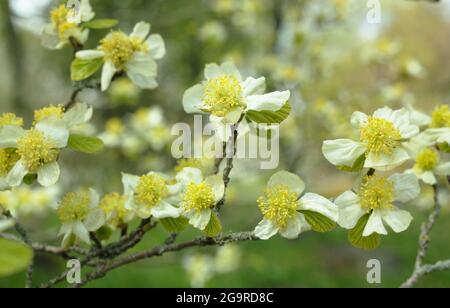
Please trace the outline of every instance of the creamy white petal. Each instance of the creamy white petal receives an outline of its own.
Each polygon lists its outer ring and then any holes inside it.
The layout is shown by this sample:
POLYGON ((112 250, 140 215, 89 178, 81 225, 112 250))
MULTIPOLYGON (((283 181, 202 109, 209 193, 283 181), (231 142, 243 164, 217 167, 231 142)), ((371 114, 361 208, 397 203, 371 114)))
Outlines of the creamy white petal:
POLYGON ((86 228, 82 222, 81 222, 78 221, 73 223, 73 227, 72 231, 76 236, 78 238, 82 241, 87 244, 90 244, 90 238, 88 230, 86 228))
POLYGON ((89 208, 92 209, 96 209, 98 206, 100 202, 100 197, 99 195, 94 189, 90 188, 89 191, 90 201, 89 208))
POLYGON ((202 103, 204 92, 204 86, 200 84, 199 84, 192 87, 185 91, 183 98, 183 106, 186 113, 191 114, 199 113, 203 113, 201 110, 203 103, 202 103))
POLYGON ((336 166, 344 166, 353 167, 356 161, 366 152, 367 148, 363 144, 354 141, 350 139, 338 139, 336 140, 328 140, 323 143, 322 151, 326 159, 331 163, 336 166))
POLYGON ((290 91, 285 91, 283 92, 278 91, 270 93, 261 95, 251 95, 246 98, 247 109, 257 111, 274 111, 274 112, 279 110, 287 103, 290 98, 290 91))
POLYGON ((242 115, 244 111, 242 108, 237 108, 233 110, 229 112, 228 112, 224 119, 224 122, 230 124, 235 124, 240 120, 242 115))
POLYGON ((80 6, 79 9, 79 13, 81 21, 82 22, 87 22, 91 20, 95 17, 95 14, 93 10, 89 0, 81 0, 80 6))
POLYGON ((132 195, 139 182, 139 177, 134 175, 123 173, 122 174, 122 182, 124 189, 124 194, 128 196, 128 195, 132 195))
POLYGON ((101 208, 96 208, 92 210, 91 210, 85 221, 83 222, 87 230, 91 232, 94 232, 98 230, 105 224, 106 220, 106 216, 104 212, 101 208))
POLYGON ((166 49, 164 41, 160 34, 152 34, 147 41, 149 45, 150 49, 150 55, 151 55, 153 59, 160 59, 164 57, 166 53, 166 49))
POLYGON ((48 164, 47 164, 38 169, 37 173, 38 179, 38 183, 45 187, 48 187, 53 185, 56 184, 59 179, 60 175, 60 170, 59 166, 57 162, 53 162, 48 164))
POLYGON ((392 122, 393 122, 393 118, 392 113, 393 115, 393 111, 391 108, 387 107, 382 107, 384 108, 379 109, 374 112, 373 117, 378 118, 380 118, 388 120, 392 122))
POLYGON ((102 91, 106 91, 109 87, 115 74, 116 74, 117 70, 114 66, 112 62, 108 61, 103 65, 101 80, 101 89, 102 91))
POLYGON ((411 124, 421 127, 429 126, 431 122, 431 117, 423 113, 416 110, 411 106, 408 107, 408 108, 410 115, 410 120, 411 124))
POLYGON ((128 208, 132 207, 132 208, 136 213, 137 216, 142 219, 147 219, 151 217, 152 215, 152 209, 148 207, 145 206, 141 206, 137 204, 133 201, 128 203, 128 208))
POLYGON ((412 215, 408 212, 395 207, 394 208, 381 210, 381 215, 384 222, 390 227, 391 227, 394 232, 399 233, 404 231, 408 229, 413 219, 412 215))
POLYGON ((339 210, 337 206, 327 199, 319 195, 311 193, 307 193, 300 199, 299 204, 299 209, 302 210, 310 211, 318 213, 322 215, 335 222, 339 219, 339 210))
POLYGON ((148 23, 144 22, 140 22, 136 24, 130 36, 132 38, 137 38, 143 40, 145 40, 150 32, 151 28, 151 25, 148 23))
POLYGON ((150 77, 136 73, 132 71, 127 71, 127 75, 134 84, 140 88, 149 90, 154 89, 158 87, 158 83, 154 77, 150 77))
POLYGON ((450 162, 446 162, 448 163, 443 163, 437 166, 435 170, 436 174, 439 175, 446 176, 450 175, 450 162))
POLYGON ((26 132, 23 128, 16 126, 7 126, 0 128, 0 148, 16 148, 17 146, 17 141, 26 134, 26 132))
POLYGON ((204 74, 205 74, 205 78, 209 80, 220 76, 224 74, 223 73, 219 66, 217 64, 213 63, 205 65, 205 69, 204 74))
POLYGON ((365 113, 359 112, 354 112, 351 117, 351 123, 354 128, 359 129, 367 123, 369 117, 365 113))
POLYGON ((302 224, 305 220, 304 215, 303 215, 299 213, 293 218, 288 221, 287 225, 284 229, 280 229, 279 232, 281 236, 287 239, 297 239, 302 230, 302 224))
POLYGON ((282 171, 275 173, 270 179, 268 183, 268 188, 281 185, 283 186, 287 186, 291 191, 296 193, 299 197, 304 191, 306 186, 302 179, 298 176, 295 174, 285 171, 282 171))
POLYGON ((364 167, 367 168, 372 168, 379 171, 388 171, 393 169, 401 165, 410 159, 408 152, 404 148, 399 147, 394 150, 392 155, 381 154, 377 155, 373 153, 369 153, 367 156, 364 167))
POLYGON ((172 218, 178 218, 180 215, 180 211, 179 209, 164 201, 162 201, 156 206, 151 209, 151 215, 157 219, 172 218))
POLYGON ((363 235, 365 237, 367 237, 375 233, 382 235, 386 235, 388 234, 383 224, 382 218, 380 210, 374 210, 369 219, 364 230, 363 235))
POLYGON ((72 127, 86 123, 92 118, 93 114, 93 108, 88 106, 86 103, 77 103, 70 109, 65 113, 64 118, 63 118, 66 124, 70 127, 72 127))
POLYGON ((81 50, 83 51, 78 51, 76 54, 76 58, 83 60, 92 60, 102 58, 106 55, 105 54, 103 51, 99 50, 81 50))
POLYGON ((214 195, 215 201, 216 203, 223 199, 225 192, 225 185, 223 180, 223 176, 219 175, 213 175, 206 178, 205 183, 211 186, 214 195))
POLYGON ((434 185, 437 183, 437 179, 433 172, 431 171, 427 171, 423 172, 419 175, 415 175, 425 183, 429 185, 434 185))
POLYGON ((6 180, 8 184, 12 187, 16 187, 18 186, 22 183, 23 179, 28 173, 29 172, 25 164, 22 160, 19 160, 12 169, 9 173, 6 180))
POLYGON ((6 177, 0 177, 0 191, 1 191, 5 190, 9 188, 9 185, 7 181, 6 177))
POLYGON ((191 183, 200 184, 203 180, 203 178, 201 170, 197 168, 188 167, 186 168, 185 168, 180 172, 176 175, 176 180, 184 185, 187 185, 191 183))
POLYGON ((212 213, 213 212, 209 209, 203 209, 205 210, 197 211, 192 211, 185 213, 185 216, 189 219, 189 223, 194 227, 200 230, 205 230, 210 220, 212 213))
POLYGON ((41 132, 47 137, 51 139, 55 143, 58 148, 63 148, 67 146, 70 134, 65 122, 63 120, 54 118, 49 118, 36 124, 36 129, 41 132))
POLYGON ((224 62, 220 67, 221 70, 224 74, 229 75, 236 77, 239 81, 242 81, 242 77, 239 71, 236 67, 232 62, 224 62))
POLYGON ((265 219, 264 218, 257 226, 254 231, 255 236, 262 240, 267 240, 274 236, 278 233, 279 228, 269 220, 265 219))
POLYGON ((341 227, 349 230, 354 228, 357 224, 361 217, 363 217, 367 212, 361 208, 360 203, 360 199, 355 193, 351 191, 347 191, 341 195, 335 200, 335 204, 339 207, 339 214, 338 223, 341 227))
POLYGON ((257 79, 250 77, 248 78, 247 78, 243 84, 243 96, 246 97, 252 95, 260 95, 264 93, 266 89, 266 79, 263 77, 257 79))
POLYGON ((140 75, 148 77, 155 77, 157 74, 157 65, 155 61, 149 54, 139 53, 135 53, 132 59, 126 63, 126 70, 128 74, 132 73, 134 75, 140 75))
POLYGON ((420 192, 420 185, 416 176, 413 174, 402 173, 404 174, 396 174, 388 178, 394 183, 395 201, 399 201, 404 203, 414 199, 419 196, 420 192))

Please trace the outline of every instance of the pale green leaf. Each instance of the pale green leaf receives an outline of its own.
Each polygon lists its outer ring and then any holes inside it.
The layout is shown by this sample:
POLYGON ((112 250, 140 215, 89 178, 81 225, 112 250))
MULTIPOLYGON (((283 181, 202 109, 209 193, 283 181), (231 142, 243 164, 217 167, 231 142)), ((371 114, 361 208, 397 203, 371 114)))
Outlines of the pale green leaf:
POLYGON ((289 117, 290 114, 292 109, 288 101, 281 109, 275 112, 273 111, 255 111, 251 110, 247 112, 247 119, 253 122, 260 124, 279 124, 289 117))
POLYGON ((118 24, 118 20, 114 19, 97 19, 83 24, 84 29, 85 28, 94 29, 106 29, 111 28, 117 25, 118 24))
POLYGON ((90 77, 94 74, 100 69, 103 64, 103 58, 92 59, 90 60, 85 60, 76 58, 72 63, 71 66, 71 79, 74 81, 81 81, 86 79, 90 77))
POLYGON ((13 241, 6 240, 4 239, 0 239, 0 277, 10 276, 11 275, 25 270, 31 262, 33 257, 33 250, 24 244, 13 241))
POLYGON ((76 151, 88 154, 92 154, 100 152, 103 148, 104 144, 102 140, 96 137, 87 136, 75 134, 71 134, 73 135, 70 135, 68 144, 70 148, 76 151))
POLYGON ((311 225, 312 229, 316 232, 323 233, 329 232, 335 229, 337 225, 335 222, 321 214, 311 211, 301 211, 301 212, 305 217, 307 222, 311 225))
POLYGON ((348 234, 348 238, 351 244, 356 247, 365 250, 373 250, 379 247, 381 242, 381 238, 379 234, 375 233, 368 237, 363 237, 363 233, 370 216, 370 214, 367 214, 360 219, 354 229, 350 230, 348 234))
POLYGON ((220 220, 216 214, 214 213, 212 213, 209 223, 204 231, 205 233, 208 237, 215 237, 219 235, 222 231, 222 225, 220 220))

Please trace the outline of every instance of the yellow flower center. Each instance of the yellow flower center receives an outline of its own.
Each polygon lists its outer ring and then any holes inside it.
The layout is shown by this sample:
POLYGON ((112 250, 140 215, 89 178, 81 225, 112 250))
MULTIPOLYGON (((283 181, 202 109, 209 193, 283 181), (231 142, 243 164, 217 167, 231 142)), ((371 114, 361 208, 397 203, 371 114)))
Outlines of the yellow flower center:
POLYGON ((0 177, 6 177, 15 164, 20 158, 15 149, 0 149, 0 177))
POLYGON ((59 105, 55 106, 56 105, 51 105, 35 111, 34 114, 34 122, 37 123, 51 117, 55 117, 59 119, 62 119, 64 115, 64 107, 63 105, 59 105))
POLYGON ((442 105, 438 107, 437 107, 435 111, 433 112, 432 117, 432 121, 430 127, 433 128, 441 128, 450 127, 450 110, 448 105, 442 105))
POLYGON ((390 155, 394 152, 395 148, 399 145, 402 138, 400 131, 395 127, 393 123, 387 120, 379 118, 370 117, 367 124, 362 128, 360 138, 361 142, 365 143, 368 149, 368 153, 373 153, 377 155, 384 154, 390 155))
POLYGON ((440 160, 439 154, 435 151, 431 149, 427 148, 420 152, 416 158, 416 168, 418 168, 421 170, 427 171, 431 171, 435 169, 438 164, 440 160))
POLYGON ((77 24, 70 22, 69 21, 69 17, 70 11, 68 7, 65 7, 67 6, 63 4, 58 7, 52 10, 50 14, 52 23, 57 30, 59 35, 60 39, 66 39, 65 34, 67 30, 73 29, 77 27, 77 24))
POLYGON ((222 117, 226 116, 231 111, 237 108, 244 106, 243 97, 243 90, 239 81, 236 77, 229 75, 219 76, 206 82, 203 100, 204 103, 207 107, 207 111, 211 112, 214 116, 222 117))
POLYGON ((216 204, 215 203, 215 199, 212 187, 208 184, 204 182, 200 183, 201 184, 190 183, 187 187, 183 200, 183 210, 188 211, 194 210, 195 211, 200 211, 205 209, 209 209, 213 208, 216 204))
POLYGON ((160 176, 156 174, 149 174, 141 177, 137 186, 135 195, 135 199, 138 204, 146 207, 151 208, 155 206, 163 200, 168 194, 168 190, 166 181, 160 176))
POLYGON ((106 60, 112 62, 116 68, 120 70, 124 70, 126 64, 133 56, 135 52, 148 52, 148 47, 146 43, 141 39, 135 38, 131 38, 124 33, 120 31, 115 31, 105 38, 100 42, 100 50, 104 51, 106 60))
POLYGON ((266 190, 264 196, 260 197, 257 202, 260 209, 265 219, 269 220, 280 228, 282 229, 286 227, 289 221, 297 215, 298 205, 299 207, 298 195, 290 190, 287 186, 281 185, 271 187, 266 190))
POLYGON ((119 135, 120 134, 124 131, 125 127, 121 119, 119 118, 110 118, 106 123, 105 128, 107 132, 115 135, 119 135))
POLYGON ((49 163, 55 162, 59 154, 59 150, 56 146, 55 142, 45 136, 42 132, 35 130, 31 130, 24 136, 18 140, 18 145, 17 152, 24 161, 26 166, 30 173, 35 173, 41 167, 49 163))
POLYGON ((395 184, 388 179, 384 177, 378 176, 368 176, 363 179, 360 190, 359 194, 361 207, 367 211, 379 209, 388 209, 393 207, 393 203, 395 200, 394 185, 395 184))
POLYGON ((113 226, 119 226, 124 223, 125 218, 128 214, 128 210, 125 207, 126 197, 117 193, 110 193, 112 194, 105 195, 100 202, 100 206, 106 214, 111 214, 113 215, 110 221, 113 226))
POLYGON ((90 201, 91 203, 89 191, 81 191, 79 192, 74 192, 66 194, 63 198, 57 210, 58 217, 62 223, 67 223, 77 221, 82 221, 86 219, 89 211, 90 201))
POLYGON ((19 117, 12 113, 5 113, 0 116, 0 128, 6 126, 19 126, 19 127, 23 126, 23 119, 19 117))

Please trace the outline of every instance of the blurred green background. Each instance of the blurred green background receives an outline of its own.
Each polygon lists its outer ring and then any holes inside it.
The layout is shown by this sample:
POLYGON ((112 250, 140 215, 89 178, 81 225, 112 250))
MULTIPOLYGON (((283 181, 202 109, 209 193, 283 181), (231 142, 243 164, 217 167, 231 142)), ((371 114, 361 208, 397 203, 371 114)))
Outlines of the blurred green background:
MULTIPOLYGON (((81 187, 93 187, 104 193, 120 190, 120 172, 143 173, 152 170, 171 171, 178 164, 170 155, 170 139, 167 135, 172 124, 181 121, 191 123, 193 118, 183 112, 181 101, 185 89, 200 81, 204 65, 211 62, 234 61, 245 76, 266 76, 270 90, 287 89, 292 91, 293 114, 281 129, 280 168, 295 172, 305 180, 309 190, 333 198, 350 187, 357 176, 336 171, 323 157, 320 149, 323 140, 353 135, 348 118, 356 109, 370 113, 380 106, 400 107, 408 105, 429 113, 437 104, 449 104, 450 97, 450 2, 445 0, 438 4, 415 1, 381 1, 381 23, 372 24, 367 21, 366 0, 143 0, 90 0, 98 18, 117 18, 120 22, 118 28, 128 32, 136 22, 143 20, 152 23, 152 32, 161 34, 166 41, 168 54, 159 64, 159 88, 153 91, 138 91, 124 81, 105 94, 86 90, 80 97, 96 107, 93 130, 116 140, 99 156, 83 156, 68 152, 62 158, 63 174, 59 194, 81 187), (132 138, 133 113, 142 108, 160 108, 164 117, 152 140, 126 143, 132 138)), ((376 252, 359 251, 348 244, 346 232, 338 230, 328 234, 307 233, 294 242, 280 239, 239 244, 239 262, 229 271, 207 275, 204 286, 212 287, 398 287, 410 274, 414 264, 420 225, 431 205, 431 192, 425 187, 423 196, 407 207, 415 217, 412 227, 407 232, 386 236, 376 252), (382 285, 369 285, 366 280, 366 261, 376 258, 382 262, 382 285)), ((0 113, 13 111, 31 122, 32 111, 49 104, 64 104, 71 93, 70 64, 73 55, 71 50, 49 51, 40 46, 40 28, 49 21, 48 12, 57 2, 43 0, 3 0, 0 4, 1 11, 0 38, 0 113)), ((210 248, 167 255, 117 270, 89 287, 187 287, 192 285, 192 276, 183 267, 189 254, 215 256, 215 249, 210 248)), ((226 231, 251 231, 261 218, 255 203, 272 171, 260 171, 256 161, 238 161, 233 173, 229 199, 224 211, 223 221, 226 231)), ((20 217, 36 239, 58 243, 54 235, 57 225, 53 210, 41 210, 35 213, 31 199, 29 210, 20 217)), ((443 194, 444 212, 433 233, 429 262, 450 257, 449 235, 450 209, 448 194, 443 194)), ((38 255, 36 284, 57 275, 65 266, 50 256, 38 255)), ((436 273, 420 281, 422 287, 450 287, 450 273, 436 273)), ((168 235, 159 228, 134 250, 141 250, 163 242, 168 235)), ((24 283, 24 273, 0 279, 0 287, 21 287, 24 283)), ((92 31, 87 47, 94 48, 107 31, 92 31)), ((188 232, 180 240, 197 234, 188 232)), ((57 200, 47 201, 50 208, 57 200)))

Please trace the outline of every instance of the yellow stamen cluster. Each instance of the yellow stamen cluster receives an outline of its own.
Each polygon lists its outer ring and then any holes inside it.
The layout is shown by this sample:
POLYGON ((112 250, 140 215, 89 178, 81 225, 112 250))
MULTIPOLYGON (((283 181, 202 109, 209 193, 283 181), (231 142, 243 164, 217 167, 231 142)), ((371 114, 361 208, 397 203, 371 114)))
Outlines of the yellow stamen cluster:
POLYGON ((0 177, 6 177, 15 164, 20 158, 15 149, 0 149, 0 177))
POLYGON ((137 186, 135 194, 135 199, 138 205, 144 206, 148 208, 151 208, 157 205, 168 195, 168 190, 166 181, 160 176, 156 174, 150 174, 141 177, 137 186))
POLYGON ((62 105, 50 105, 48 106, 43 108, 35 111, 34 114, 34 122, 36 123, 42 121, 51 117, 55 117, 59 119, 62 119, 64 115, 64 106, 62 105))
POLYGON ((59 154, 59 150, 56 146, 55 142, 47 137, 41 132, 37 130, 31 130, 18 141, 18 145, 17 152, 24 161, 25 164, 30 173, 35 173, 41 167, 49 163, 56 161, 59 154))
POLYGON ((135 52, 148 52, 148 45, 141 39, 135 38, 131 38, 124 33, 120 31, 114 31, 100 42, 100 50, 104 51, 105 55, 105 59, 112 62, 116 68, 120 70, 124 70, 127 62, 131 60, 135 52))
POLYGON ((128 210, 125 207, 126 197, 117 193, 112 193, 104 196, 101 200, 99 207, 108 215, 112 214, 112 217, 110 221, 112 225, 117 227, 123 224, 125 219, 128 214, 128 210))
POLYGON ((0 116, 0 128, 6 126, 19 126, 19 127, 23 126, 23 119, 19 117, 12 113, 5 113, 0 116))
POLYGON ((110 118, 106 123, 105 128, 106 132, 116 135, 120 135, 125 129, 125 127, 121 119, 119 118, 110 118))
POLYGON ((366 125, 362 128, 361 132, 360 139, 367 147, 369 153, 373 153, 377 155, 383 154, 390 155, 394 152, 395 148, 399 145, 402 138, 400 131, 395 127, 393 123, 385 119, 380 118, 370 117, 366 125))
POLYGON ((434 170, 439 163, 440 159, 439 155, 435 150, 427 148, 428 149, 425 149, 417 155, 416 160, 416 167, 422 170, 426 171, 430 171, 434 170))
POLYGON ((86 219, 89 212, 90 201, 90 195, 88 191, 81 191, 79 192, 74 192, 66 194, 63 198, 57 210, 58 217, 62 223, 67 223, 77 221, 82 221, 86 219))
POLYGON ((70 9, 63 4, 58 7, 52 10, 50 14, 52 23, 57 30, 60 38, 65 38, 65 34, 67 30, 73 29, 77 27, 77 24, 70 22, 69 21, 70 13, 70 9))
POLYGON ((200 183, 201 184, 190 183, 187 187, 183 200, 183 209, 186 211, 199 211, 207 209, 212 209, 216 205, 213 191, 212 187, 208 184, 204 182, 200 183))
POLYGON ((368 176, 364 178, 359 191, 360 203, 361 207, 367 211, 381 209, 388 209, 393 207, 393 203, 395 200, 394 183, 387 178, 380 176, 368 176))
POLYGON ((438 107, 437 107, 433 113, 432 116, 432 121, 430 127, 433 128, 441 128, 450 127, 450 109, 448 105, 442 105, 438 107))
POLYGON ((205 87, 203 102, 206 106, 209 112, 218 117, 224 117, 231 111, 244 105, 243 98, 243 90, 239 81, 236 77, 229 75, 224 75, 212 79, 206 82, 205 87))
POLYGON ((290 220, 296 216, 299 204, 298 197, 296 193, 291 191, 287 186, 281 185, 271 187, 266 190, 264 196, 260 197, 257 202, 260 209, 265 219, 269 220, 276 225, 281 229, 285 228, 290 220))

